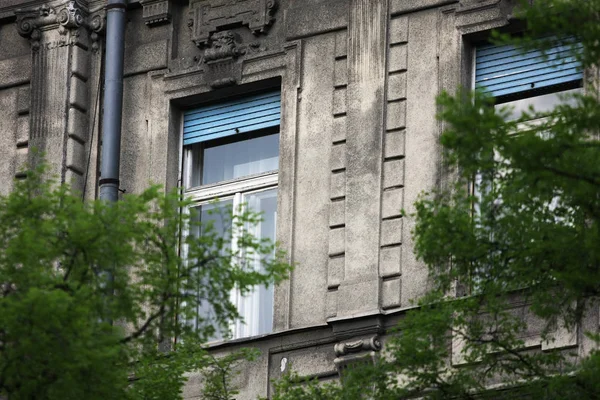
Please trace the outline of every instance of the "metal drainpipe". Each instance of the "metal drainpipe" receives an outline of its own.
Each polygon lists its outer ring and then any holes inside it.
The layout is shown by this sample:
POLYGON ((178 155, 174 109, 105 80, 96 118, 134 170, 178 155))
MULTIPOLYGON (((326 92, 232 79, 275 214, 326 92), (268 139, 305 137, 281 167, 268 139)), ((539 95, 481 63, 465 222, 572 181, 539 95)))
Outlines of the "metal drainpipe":
POLYGON ((114 202, 118 200, 119 185, 120 153, 123 95, 124 34, 125 30, 127 0, 108 0, 106 8, 107 14, 106 41, 105 78, 103 111, 103 127, 101 168, 99 184, 99 199, 114 202))

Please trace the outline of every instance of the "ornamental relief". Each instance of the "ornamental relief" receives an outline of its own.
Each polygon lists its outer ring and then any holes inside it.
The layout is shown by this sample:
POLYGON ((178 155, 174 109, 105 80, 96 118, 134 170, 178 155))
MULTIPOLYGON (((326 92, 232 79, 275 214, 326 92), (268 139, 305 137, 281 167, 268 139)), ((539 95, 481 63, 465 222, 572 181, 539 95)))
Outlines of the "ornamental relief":
POLYGON ((277 0, 190 0, 190 17, 188 21, 188 25, 191 30, 191 40, 200 48, 206 47, 209 43, 212 34, 220 30, 221 28, 239 25, 248 27, 255 35, 265 33, 274 21, 274 14, 277 8, 277 0))
POLYGON ((240 81, 242 68, 240 57, 247 54, 253 54, 265 51, 266 47, 258 41, 247 41, 247 28, 255 36, 266 32, 274 21, 274 16, 277 6, 277 0, 190 0, 190 6, 188 26, 191 30, 191 38, 197 47, 205 51, 199 64, 204 65, 205 78, 208 84, 212 88, 234 85, 240 81), (246 40, 241 39, 246 36, 246 40))
POLYGON ((346 371, 358 365, 368 365, 374 363, 377 358, 382 346, 379 336, 375 335, 370 337, 349 342, 342 342, 335 344, 334 349, 336 357, 334 360, 334 364, 339 375, 343 379, 346 371))

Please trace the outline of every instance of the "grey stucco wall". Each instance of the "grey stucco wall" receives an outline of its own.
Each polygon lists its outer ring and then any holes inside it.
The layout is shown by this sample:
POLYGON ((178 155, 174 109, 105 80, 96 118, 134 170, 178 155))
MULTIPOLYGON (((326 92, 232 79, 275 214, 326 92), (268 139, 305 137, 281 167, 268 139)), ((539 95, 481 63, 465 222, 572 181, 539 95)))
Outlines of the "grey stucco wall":
POLYGON ((0 125, 0 151, 2 155, 0 159, 0 193, 6 194, 11 190, 15 174, 19 172, 22 167, 27 150, 23 148, 23 143, 27 141, 28 136, 29 90, 29 84, 31 72, 31 52, 28 42, 18 35, 13 24, 1 24, 0 29, 0 108, 1 112, 0 125))
MULTIPOLYGON (((273 23, 254 36, 244 20, 213 28, 230 30, 236 34, 236 46, 242 53, 222 72, 204 61, 205 49, 194 44, 192 30, 200 22, 189 12, 199 0, 147 0, 130 2, 126 39, 121 186, 129 192, 140 192, 150 183, 160 183, 171 189, 179 184, 181 113, 194 105, 274 85, 282 88, 282 110, 277 237, 297 268, 275 291, 275 332, 268 336, 215 345, 216 354, 241 346, 254 346, 263 350, 260 360, 250 368, 244 368, 239 382, 243 389, 240 400, 268 394, 269 380, 281 376, 282 358, 302 375, 330 379, 338 376, 334 364, 336 343, 365 339, 384 334, 427 288, 427 269, 415 258, 411 236, 413 203, 420 193, 445 183, 438 138, 443 127, 436 119, 435 96, 443 90, 451 91, 470 81, 469 45, 492 28, 509 24, 510 2, 501 0, 278 0, 273 23), (153 5, 168 6, 169 17, 157 23, 163 16, 153 5)), ((98 89, 101 69, 102 37, 89 27, 95 16, 102 18, 104 0, 79 1, 89 25, 67 27, 38 18, 40 4, 61 11, 69 2, 65 0, 10 0, 0 3, 0 194, 10 192, 13 179, 27 158, 35 134, 29 125, 52 117, 54 129, 43 140, 53 152, 50 161, 59 175, 90 198, 96 197, 99 117, 98 89), (55 116, 39 115, 50 106, 49 97, 57 87, 66 89, 55 116), (39 39, 20 27, 24 17, 44 26, 39 39), (38 72, 59 51, 63 66, 38 72), (35 47, 58 41, 59 45, 40 52, 35 47), (33 14, 19 14, 18 9, 31 10, 33 14)), ((199 378, 192 374, 185 394, 188 399, 198 396, 199 378)), ((205 1, 220 5, 224 20, 235 14, 227 2, 205 1)), ((266 2, 238 2, 240 7, 266 2)))

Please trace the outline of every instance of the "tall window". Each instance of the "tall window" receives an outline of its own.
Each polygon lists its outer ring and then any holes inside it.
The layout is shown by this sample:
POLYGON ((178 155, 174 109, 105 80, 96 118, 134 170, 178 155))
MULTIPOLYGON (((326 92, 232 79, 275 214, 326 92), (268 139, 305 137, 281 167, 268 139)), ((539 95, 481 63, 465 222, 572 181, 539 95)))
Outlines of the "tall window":
POLYGON ((525 52, 511 45, 500 45, 485 44, 477 47, 475 51, 475 66, 474 87, 483 89, 495 97, 497 105, 510 105, 514 107, 513 117, 517 118, 532 105, 537 111, 550 111, 561 102, 559 93, 567 93, 580 90, 582 83, 583 74, 580 62, 573 57, 570 46, 558 44, 546 51, 546 59, 539 50, 532 50, 525 52))
MULTIPOLYGON (((531 128, 545 120, 544 114, 551 112, 556 106, 566 101, 574 101, 567 95, 581 90, 583 74, 581 64, 573 55, 573 48, 577 49, 580 45, 573 41, 570 45, 567 37, 545 51, 546 58, 539 50, 524 51, 512 45, 502 45, 484 44, 476 47, 473 83, 475 88, 481 89, 494 97, 496 107, 512 107, 508 120, 515 120, 521 118, 523 112, 529 111, 532 106, 540 119, 524 121, 518 125, 514 135, 531 134, 531 128)), ((494 170, 475 174, 472 184, 472 191, 474 198, 473 211, 476 216, 490 218, 492 222, 496 219, 502 217, 502 202, 500 186, 512 171, 510 161, 503 158, 494 150, 494 170), (487 210, 484 217, 482 209, 483 199, 489 195, 493 196, 487 199, 487 210)), ((474 273, 473 289, 477 290, 483 276, 487 274, 489 266, 484 265, 474 273)), ((488 233, 492 243, 495 235, 493 227, 489 227, 488 233)), ((557 195, 547 207, 554 207, 560 200, 557 195)))
MULTIPOLYGON (((512 45, 499 45, 487 44, 476 47, 475 52, 475 63, 474 86, 494 96, 496 107, 509 106, 512 110, 509 119, 517 119, 532 107, 539 113, 546 113, 551 111, 558 105, 565 101, 573 101, 567 95, 581 91, 583 74, 581 63, 573 56, 572 51, 582 45, 574 41, 569 45, 566 39, 545 51, 545 58, 540 50, 524 51, 512 45)), ((474 186, 477 195, 477 188, 491 183, 481 183, 481 176, 476 176, 474 186)), ((535 124, 539 121, 528 121, 528 124, 535 124)))
MULTIPOLYGON (((276 236, 278 168, 279 156, 280 92, 280 91, 257 94, 198 108, 185 112, 183 132, 184 150, 184 183, 187 196, 193 200, 197 217, 203 222, 213 221, 214 228, 225 233, 228 229, 229 219, 225 217, 231 208, 235 212, 243 207, 262 213, 262 221, 254 229, 254 237, 275 240, 276 236)), ((244 321, 235 323, 231 328, 233 339, 269 333, 272 329, 273 311, 273 287, 266 288, 262 285, 244 297, 236 290, 232 291, 231 297, 244 321)), ((211 312, 209 308, 198 309, 198 315, 205 317, 211 312)), ((236 237, 230 238, 232 247, 236 245, 236 237)), ((189 234, 196 235, 202 234, 198 229, 189 234)), ((258 259, 253 267, 261 268, 258 259)))

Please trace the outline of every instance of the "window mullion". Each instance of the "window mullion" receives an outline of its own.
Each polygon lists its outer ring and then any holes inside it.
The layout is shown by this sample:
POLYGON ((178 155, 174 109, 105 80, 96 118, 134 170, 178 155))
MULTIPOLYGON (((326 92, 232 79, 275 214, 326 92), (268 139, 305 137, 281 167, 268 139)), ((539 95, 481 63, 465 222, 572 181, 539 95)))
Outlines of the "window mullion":
MULTIPOLYGON (((239 236, 240 234, 239 229, 235 224, 240 216, 242 198, 242 194, 238 192, 234 194, 233 200, 232 219, 231 252, 235 256, 232 262, 239 263, 243 257, 243 248, 240 252, 239 245, 239 236), (239 255, 240 259, 236 259, 239 255)), ((235 287, 230 294, 230 300, 240 312, 242 311, 243 301, 239 288, 235 287)), ((235 339, 241 337, 241 332, 243 328, 241 320, 231 321, 230 328, 235 339)))

